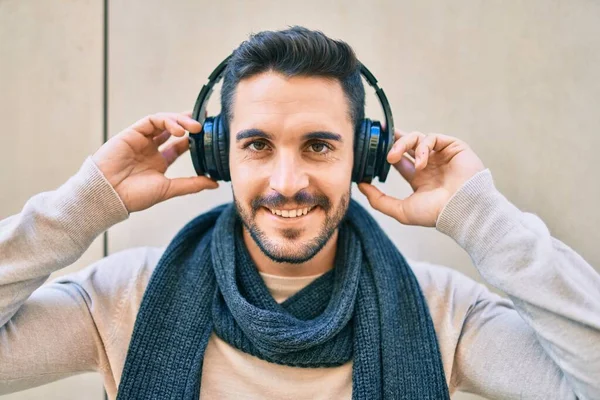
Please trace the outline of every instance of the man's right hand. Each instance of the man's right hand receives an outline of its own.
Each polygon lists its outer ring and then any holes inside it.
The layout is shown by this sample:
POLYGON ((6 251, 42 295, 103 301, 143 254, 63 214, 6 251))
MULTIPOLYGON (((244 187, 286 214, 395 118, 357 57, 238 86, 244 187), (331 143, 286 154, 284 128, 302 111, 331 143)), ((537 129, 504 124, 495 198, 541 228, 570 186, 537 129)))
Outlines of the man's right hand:
POLYGON ((204 176, 199 176, 169 179, 164 174, 169 166, 182 154, 188 150, 188 137, 184 136, 185 130, 197 134, 202 128, 200 123, 191 118, 191 113, 159 113, 147 116, 110 139, 93 155, 92 159, 120 197, 129 212, 140 211, 173 197, 199 192, 205 189, 214 189, 218 187, 218 182, 204 176), (179 137, 164 148, 158 148, 172 136, 179 137))

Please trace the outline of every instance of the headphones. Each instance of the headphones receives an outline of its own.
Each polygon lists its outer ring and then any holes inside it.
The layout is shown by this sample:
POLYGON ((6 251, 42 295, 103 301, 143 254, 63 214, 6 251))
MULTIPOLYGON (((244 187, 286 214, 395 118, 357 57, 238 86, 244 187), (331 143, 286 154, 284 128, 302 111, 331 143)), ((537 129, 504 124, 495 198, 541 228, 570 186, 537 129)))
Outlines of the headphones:
MULTIPOLYGON (((214 180, 230 181, 229 158, 229 133, 225 131, 221 114, 214 117, 205 117, 207 104, 215 84, 221 80, 231 55, 218 65, 208 78, 208 83, 202 87, 195 104, 192 117, 203 126, 202 132, 195 134, 189 133, 189 147, 192 160, 196 173, 200 176, 208 174, 214 180)), ((360 73, 374 89, 385 114, 385 130, 378 121, 365 118, 355 132, 354 149, 354 161, 352 175, 352 181, 358 183, 365 182, 370 183, 375 176, 381 182, 385 182, 391 165, 385 160, 393 144, 394 134, 394 127, 392 113, 386 96, 383 90, 377 85, 377 81, 373 74, 361 63, 360 68, 360 73)))

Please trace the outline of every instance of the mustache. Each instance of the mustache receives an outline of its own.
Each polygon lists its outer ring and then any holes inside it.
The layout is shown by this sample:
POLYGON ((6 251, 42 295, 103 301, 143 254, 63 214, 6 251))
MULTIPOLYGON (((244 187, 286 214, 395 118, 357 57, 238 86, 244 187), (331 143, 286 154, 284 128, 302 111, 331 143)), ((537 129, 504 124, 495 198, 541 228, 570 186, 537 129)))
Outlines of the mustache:
POLYGON ((290 198, 276 192, 266 196, 255 197, 251 202, 251 208, 255 211, 262 207, 273 208, 283 208, 287 205, 293 204, 299 208, 309 207, 318 205, 322 207, 325 211, 329 210, 331 206, 331 202, 327 196, 318 194, 313 195, 305 191, 300 191, 290 198))

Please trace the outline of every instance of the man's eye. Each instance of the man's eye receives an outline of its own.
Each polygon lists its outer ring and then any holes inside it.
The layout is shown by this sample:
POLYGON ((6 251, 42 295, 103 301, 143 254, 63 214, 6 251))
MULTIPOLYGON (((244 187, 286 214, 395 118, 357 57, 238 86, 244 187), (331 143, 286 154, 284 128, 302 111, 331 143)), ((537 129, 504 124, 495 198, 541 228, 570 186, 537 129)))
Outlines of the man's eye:
POLYGON ((266 145, 264 142, 260 141, 254 141, 249 144, 249 147, 251 147, 251 150, 257 151, 261 151, 265 149, 266 145))
POLYGON ((316 142, 318 143, 314 143, 309 146, 311 150, 315 153, 325 154, 326 153, 330 150, 329 146, 327 144, 320 142, 316 142))

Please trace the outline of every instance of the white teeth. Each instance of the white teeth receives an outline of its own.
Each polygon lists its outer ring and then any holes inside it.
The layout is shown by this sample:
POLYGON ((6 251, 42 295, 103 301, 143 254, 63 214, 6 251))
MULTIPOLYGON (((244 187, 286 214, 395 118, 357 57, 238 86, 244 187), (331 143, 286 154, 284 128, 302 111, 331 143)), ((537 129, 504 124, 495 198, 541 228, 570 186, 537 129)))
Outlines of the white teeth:
POLYGON ((307 208, 292 210, 284 210, 270 209, 271 213, 273 214, 281 216, 285 218, 290 218, 299 217, 307 214, 311 211, 313 207, 305 207, 307 208))

